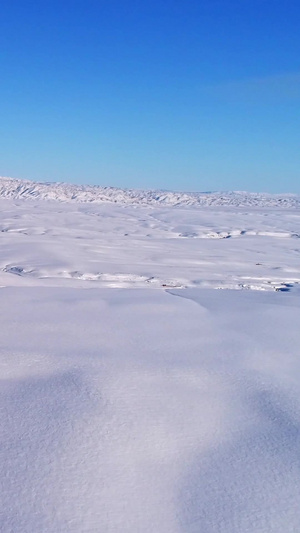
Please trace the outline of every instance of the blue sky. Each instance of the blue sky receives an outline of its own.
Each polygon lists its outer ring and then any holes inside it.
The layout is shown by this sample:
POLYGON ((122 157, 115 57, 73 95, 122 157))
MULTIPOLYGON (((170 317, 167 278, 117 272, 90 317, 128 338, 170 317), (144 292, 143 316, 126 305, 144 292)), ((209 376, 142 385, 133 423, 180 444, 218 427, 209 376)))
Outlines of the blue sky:
POLYGON ((300 192, 300 41, 299 33, 300 0, 179 0, 37 0, 29 1, 2 0, 0 23, 0 58, 1 74, 0 97, 0 175, 40 180, 62 181, 128 187, 186 190, 240 190, 282 192, 300 192))

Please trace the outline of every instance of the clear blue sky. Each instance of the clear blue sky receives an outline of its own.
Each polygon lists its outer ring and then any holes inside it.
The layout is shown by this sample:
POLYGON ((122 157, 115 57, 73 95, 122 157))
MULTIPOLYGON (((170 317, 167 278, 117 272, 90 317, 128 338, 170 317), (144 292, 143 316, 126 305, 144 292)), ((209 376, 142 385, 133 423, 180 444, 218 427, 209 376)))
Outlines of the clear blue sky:
POLYGON ((0 87, 0 175, 32 179, 131 187, 188 190, 240 190, 300 193, 300 0, 17 0, 2 0, 0 19, 1 82, 0 87))

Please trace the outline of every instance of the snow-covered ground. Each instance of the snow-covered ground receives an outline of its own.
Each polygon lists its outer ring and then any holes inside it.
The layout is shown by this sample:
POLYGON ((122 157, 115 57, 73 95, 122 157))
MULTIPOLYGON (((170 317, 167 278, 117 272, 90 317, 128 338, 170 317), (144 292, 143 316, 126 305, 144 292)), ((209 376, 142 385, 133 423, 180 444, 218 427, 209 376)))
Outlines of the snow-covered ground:
MULTIPOLYGON (((29 194, 30 202, 2 184, 0 205, 1 367, 1 532, 6 533, 293 533, 300 531, 300 216, 297 196, 276 197, 244 194, 210 195, 211 205, 186 205, 179 199, 175 208, 162 201, 129 201, 124 192, 117 202, 52 197, 57 201, 41 200, 46 196, 29 194)), ((143 193, 132 193, 132 199, 143 193)))

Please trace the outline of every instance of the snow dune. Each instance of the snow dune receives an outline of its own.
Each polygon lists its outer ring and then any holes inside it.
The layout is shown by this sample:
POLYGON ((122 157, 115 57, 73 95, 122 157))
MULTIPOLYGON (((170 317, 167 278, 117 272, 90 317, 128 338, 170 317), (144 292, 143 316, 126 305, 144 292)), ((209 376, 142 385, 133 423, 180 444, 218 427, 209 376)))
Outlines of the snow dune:
POLYGON ((286 533, 299 532, 300 516, 300 384, 298 379, 300 368, 300 213, 293 199, 284 208, 275 200, 248 205, 245 197, 240 204, 205 206, 128 205, 123 199, 116 205, 87 201, 42 202, 42 195, 27 202, 9 189, 0 201, 1 387, 1 500, 0 529, 5 533, 286 533))

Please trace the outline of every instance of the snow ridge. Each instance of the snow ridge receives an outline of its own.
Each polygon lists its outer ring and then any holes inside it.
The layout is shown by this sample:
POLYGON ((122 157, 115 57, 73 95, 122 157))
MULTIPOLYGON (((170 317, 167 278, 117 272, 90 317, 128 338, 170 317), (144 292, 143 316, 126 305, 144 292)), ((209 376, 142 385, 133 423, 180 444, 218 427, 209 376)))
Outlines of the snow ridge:
POLYGON ((92 185, 78 185, 66 183, 37 182, 6 177, 0 177, 0 198, 23 199, 39 199, 63 202, 104 203, 114 203, 120 205, 182 206, 226 206, 245 207, 249 206, 256 207, 300 207, 300 195, 286 194, 278 194, 239 192, 180 192, 156 190, 145 190, 125 189, 92 185))

